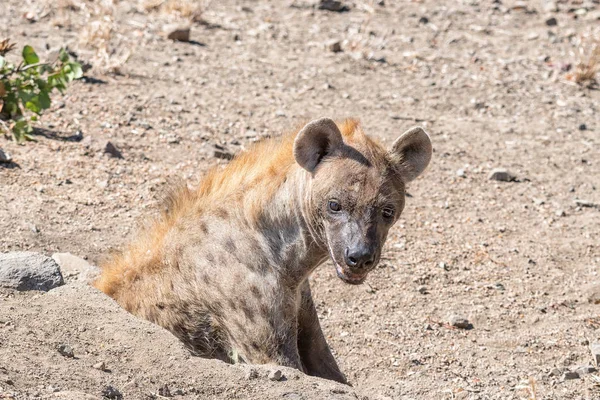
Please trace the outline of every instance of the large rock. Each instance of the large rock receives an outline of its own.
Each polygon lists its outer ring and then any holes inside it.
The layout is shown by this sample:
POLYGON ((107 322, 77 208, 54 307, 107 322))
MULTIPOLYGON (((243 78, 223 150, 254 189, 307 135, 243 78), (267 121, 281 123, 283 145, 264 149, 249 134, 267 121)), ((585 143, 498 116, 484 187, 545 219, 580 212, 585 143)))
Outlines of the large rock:
POLYGON ((53 253, 52 258, 59 266, 64 279, 69 282, 73 281, 77 281, 86 283, 90 283, 99 275, 100 271, 97 267, 91 265, 85 260, 70 253, 53 253))
POLYGON ((41 254, 30 252, 10 252, 10 253, 0 253, 0 287, 15 289, 21 291, 35 290, 42 291, 47 291, 64 284, 63 278, 58 265, 54 260, 41 254))

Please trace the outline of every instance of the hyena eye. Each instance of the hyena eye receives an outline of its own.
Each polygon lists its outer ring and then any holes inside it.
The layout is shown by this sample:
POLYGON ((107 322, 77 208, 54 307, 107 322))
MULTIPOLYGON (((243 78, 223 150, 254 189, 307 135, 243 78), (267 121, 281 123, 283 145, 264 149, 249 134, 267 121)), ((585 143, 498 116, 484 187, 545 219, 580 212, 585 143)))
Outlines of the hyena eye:
POLYGON ((334 200, 329 200, 328 205, 329 209, 334 212, 338 212, 341 211, 342 208, 338 201, 334 200))
POLYGON ((387 207, 382 210, 382 214, 384 218, 390 219, 394 216, 395 212, 395 211, 393 208, 387 207))

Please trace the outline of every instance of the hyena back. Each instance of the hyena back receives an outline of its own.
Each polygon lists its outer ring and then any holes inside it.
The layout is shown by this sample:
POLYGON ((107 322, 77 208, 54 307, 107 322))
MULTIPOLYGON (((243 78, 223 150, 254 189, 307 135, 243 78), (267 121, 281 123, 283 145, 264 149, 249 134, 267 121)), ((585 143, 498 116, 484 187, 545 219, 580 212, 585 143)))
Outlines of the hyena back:
POLYGON ((194 192, 185 187, 171 194, 164 213, 140 237, 107 263, 95 285, 132 313, 164 327, 185 343, 194 354, 234 362, 283 365, 296 368, 309 374, 346 383, 323 336, 309 287, 308 278, 312 271, 328 258, 332 260, 338 276, 346 283, 360 284, 377 264, 388 232, 404 208, 405 184, 421 174, 431 159, 432 149, 429 137, 421 128, 414 128, 401 135, 388 151, 364 134, 357 121, 349 120, 338 125, 330 119, 324 118, 309 123, 296 133, 262 143, 236 158, 225 169, 212 169, 194 192))

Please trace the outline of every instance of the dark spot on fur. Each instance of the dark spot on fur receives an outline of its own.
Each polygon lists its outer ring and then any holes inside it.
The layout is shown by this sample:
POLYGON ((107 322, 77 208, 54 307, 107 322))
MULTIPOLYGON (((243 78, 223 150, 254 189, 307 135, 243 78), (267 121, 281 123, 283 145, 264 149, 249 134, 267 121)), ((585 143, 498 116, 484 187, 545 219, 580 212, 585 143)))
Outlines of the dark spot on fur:
POLYGON ((254 297, 258 298, 256 299, 261 299, 262 297, 262 295, 259 289, 256 285, 252 285, 250 288, 250 290, 254 297))
POLYGON ((236 251, 237 249, 237 247, 234 241, 230 238, 228 238, 225 243, 225 248, 228 252, 232 253, 236 251))
POLYGON ((207 234, 208 232, 208 228, 206 223, 202 222, 201 221, 199 226, 201 230, 204 234, 207 234))
POLYGON ((226 219, 229 217, 229 214, 227 210, 223 208, 219 208, 215 210, 215 215, 219 217, 219 218, 226 219))
POLYGON ((249 322, 254 322, 255 318, 253 311, 249 308, 245 307, 241 309, 244 313, 247 319, 251 321, 249 322))
POLYGON ((236 309, 237 311, 237 306, 236 302, 231 299, 228 299, 228 304, 231 309, 235 311, 236 309))
POLYGON ((158 303, 157 306, 160 310, 163 310, 165 307, 166 306, 162 303, 158 303))
POLYGON ((251 346, 254 350, 258 351, 260 348, 260 344, 258 342, 254 341, 251 344, 251 346))
POLYGON ((269 313, 269 309, 267 305, 265 304, 261 304, 259 308, 260 315, 265 319, 268 319, 269 313))
POLYGON ((207 273, 203 273, 202 275, 202 279, 205 284, 210 284, 210 277, 207 273))
POLYGON ((214 263, 215 259, 212 253, 207 253, 206 256, 207 261, 211 263, 214 263))

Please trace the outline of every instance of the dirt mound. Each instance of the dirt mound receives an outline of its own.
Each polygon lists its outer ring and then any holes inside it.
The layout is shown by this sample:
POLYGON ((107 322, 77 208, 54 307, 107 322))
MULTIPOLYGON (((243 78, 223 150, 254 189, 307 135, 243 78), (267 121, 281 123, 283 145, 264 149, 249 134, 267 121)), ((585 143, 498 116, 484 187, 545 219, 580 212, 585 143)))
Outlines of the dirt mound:
POLYGON ((0 293, 0 398, 31 399, 98 399, 103 398, 144 399, 172 397, 179 399, 229 399, 233 398, 256 399, 362 399, 351 387, 307 376, 296 370, 272 366, 229 365, 219 361, 194 357, 166 330, 133 316, 122 309, 111 299, 84 283, 72 283, 47 292, 17 292, 4 289, 0 293), (269 373, 281 369, 283 376, 280 381, 270 380, 269 373))

